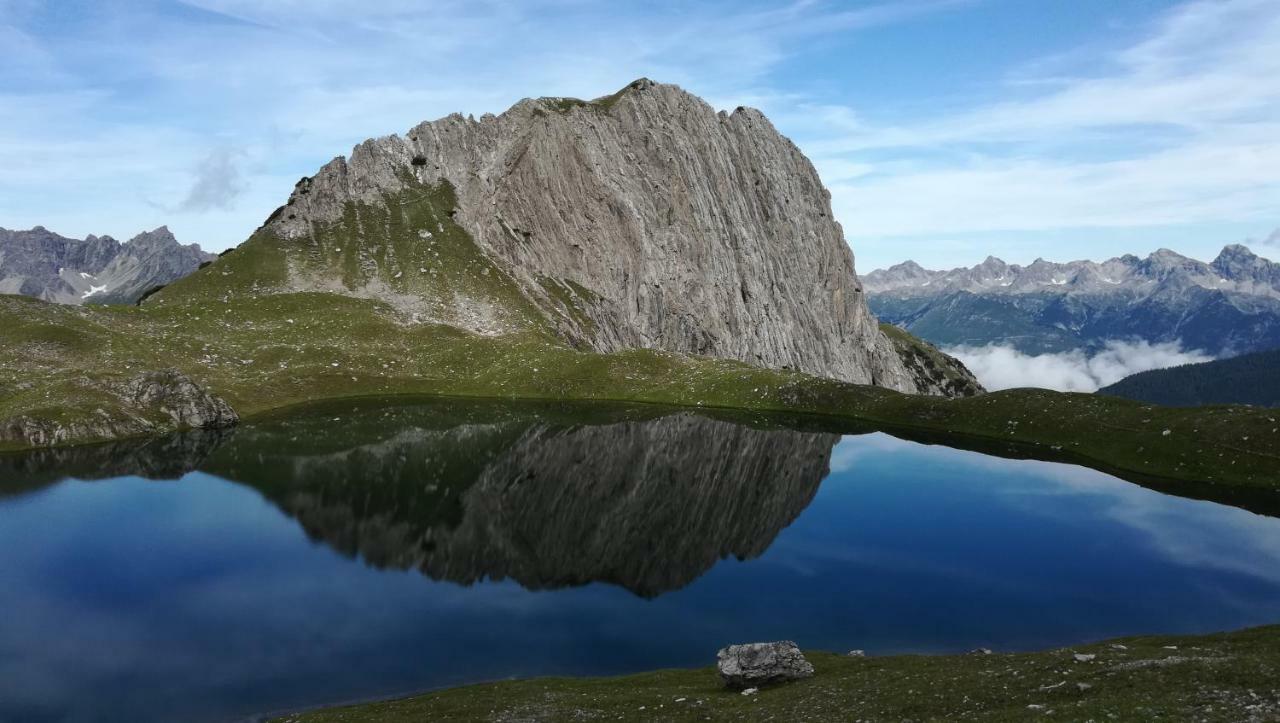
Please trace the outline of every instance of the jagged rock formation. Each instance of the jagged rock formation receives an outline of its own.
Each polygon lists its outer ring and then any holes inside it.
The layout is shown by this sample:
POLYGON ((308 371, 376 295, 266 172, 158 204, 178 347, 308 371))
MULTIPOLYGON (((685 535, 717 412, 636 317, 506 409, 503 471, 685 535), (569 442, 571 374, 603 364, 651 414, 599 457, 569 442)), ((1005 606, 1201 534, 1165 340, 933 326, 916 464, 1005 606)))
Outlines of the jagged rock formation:
POLYGON ((1222 355, 1280 347, 1280 265, 1258 256, 1242 245, 1229 245, 1209 264, 1162 249, 1143 259, 1128 255, 1102 262, 1082 261, 1055 264, 1041 259, 1023 268, 992 257, 974 267, 931 272, 910 261, 865 275, 863 279, 873 310, 885 321, 897 324, 925 339, 944 346, 1007 343, 1028 354, 1097 347, 1109 339, 1142 339, 1153 343, 1179 341, 1186 347, 1222 355))
POLYGON ((867 309, 841 229, 833 218, 828 195, 810 162, 757 111, 745 108, 720 113, 679 87, 639 80, 611 96, 588 102, 559 98, 522 101, 500 115, 472 119, 455 114, 397 135, 369 140, 302 181, 256 237, 216 268, 254 292, 321 290, 384 299, 418 320, 448 323, 485 334, 506 333, 541 322, 578 347, 604 352, 642 347, 721 357, 913 392, 944 393, 930 380, 910 373, 867 309))
POLYGON ((14 442, 33 447, 46 447, 89 439, 114 439, 189 429, 208 429, 234 426, 239 420, 237 413, 222 399, 210 393, 177 369, 143 372, 122 381, 109 380, 96 382, 84 380, 85 392, 103 400, 108 399, 115 404, 103 404, 90 414, 74 415, 68 419, 22 415, 0 420, 0 442, 14 442))
POLYGON ((89 236, 82 240, 67 238, 38 226, 28 231, 0 230, 0 293, 24 295, 63 304, 100 303, 134 303, 147 291, 184 277, 215 257, 200 250, 198 245, 180 245, 166 226, 136 236, 123 244, 108 236, 89 236))
POLYGON ((419 427, 435 423, 426 416, 398 421, 378 413, 362 421, 357 415, 341 414, 342 430, 353 430, 354 440, 331 425, 243 428, 203 466, 204 470, 254 486, 295 518, 313 538, 381 567, 416 569, 433 578, 467 584, 489 579, 513 579, 530 590, 609 582, 648 598, 685 586, 724 557, 750 558, 762 554, 780 531, 808 505, 825 475, 837 435, 754 428, 682 412, 650 420, 568 425, 536 417, 472 419, 441 429, 419 427))

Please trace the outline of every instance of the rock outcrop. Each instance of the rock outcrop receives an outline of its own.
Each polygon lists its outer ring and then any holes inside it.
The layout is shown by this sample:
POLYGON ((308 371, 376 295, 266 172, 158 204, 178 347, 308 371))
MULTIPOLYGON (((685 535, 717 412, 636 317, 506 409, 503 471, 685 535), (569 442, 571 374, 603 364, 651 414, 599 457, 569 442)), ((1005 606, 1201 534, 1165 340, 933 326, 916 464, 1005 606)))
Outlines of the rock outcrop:
POLYGON ((794 642, 790 641, 731 645, 718 651, 718 671, 725 686, 735 690, 741 690, 806 678, 813 675, 814 669, 794 642))
POLYGON ((73 411, 65 419, 20 415, 0 421, 0 441, 38 447, 116 439, 190 429, 210 429, 234 426, 239 420, 237 413, 222 399, 212 394, 176 369, 144 372, 122 381, 83 381, 86 394, 105 394, 118 403, 73 411))
POLYGON ((124 243, 107 236, 89 236, 82 240, 67 238, 41 227, 23 231, 0 230, 0 293, 19 294, 63 304, 101 303, 133 304, 148 290, 173 282, 197 270, 200 265, 215 258, 195 245, 180 245, 166 226, 140 234, 124 243))
MULTIPOLYGON (((289 278, 272 280, 287 290, 326 290, 403 301, 433 278, 499 279, 514 286, 570 343, 599 352, 646 348, 726 358, 911 392, 950 393, 931 379, 911 373, 868 310, 841 227, 833 218, 829 197, 811 163, 755 109, 720 112, 678 87, 640 79, 613 95, 589 102, 561 98, 525 99, 500 115, 476 119, 455 115, 416 126, 405 135, 368 140, 299 183, 286 206, 275 212, 262 231, 283 241, 289 278), (465 267, 446 268, 458 245, 436 250, 432 244, 456 225, 474 244, 479 258, 466 257, 465 267), (406 209, 432 194, 453 206, 415 214, 406 209), (341 259, 338 274, 317 273, 315 260, 341 259)), ((481 333, 503 332, 511 318, 495 310, 495 293, 471 295, 457 285, 427 305, 406 302, 416 318, 460 325, 481 333)))

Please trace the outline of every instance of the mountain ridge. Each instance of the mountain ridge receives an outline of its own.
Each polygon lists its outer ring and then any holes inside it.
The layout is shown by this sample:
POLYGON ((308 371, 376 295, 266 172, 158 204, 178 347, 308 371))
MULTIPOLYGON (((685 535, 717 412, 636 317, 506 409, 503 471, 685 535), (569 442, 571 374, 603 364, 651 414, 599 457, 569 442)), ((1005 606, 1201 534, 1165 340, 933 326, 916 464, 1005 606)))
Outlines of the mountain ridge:
POLYGON ((140 233, 122 243, 108 235, 88 235, 83 240, 66 237, 38 225, 28 230, 0 229, 0 292, 29 296, 51 302, 76 305, 86 303, 133 304, 149 290, 172 282, 197 270, 201 264, 212 261, 217 256, 203 251, 198 244, 181 245, 166 225, 140 233))
POLYGON ((928 287, 950 291, 1021 293, 1047 287, 1065 286, 1071 291, 1094 291, 1129 282, 1157 283, 1177 276, 1202 287, 1280 298, 1280 264, 1256 254, 1243 244, 1227 244, 1212 262, 1202 262, 1165 248, 1158 249, 1143 259, 1129 253, 1100 262, 1085 260, 1053 262, 1038 258, 1028 265, 1009 264, 994 256, 989 256, 980 264, 946 270, 929 270, 910 260, 882 269, 877 269, 861 276, 867 292, 884 294, 928 287))
POLYGON ((1205 263, 1163 248, 1143 258, 1128 254, 1101 262, 1083 261, 1056 263, 1039 259, 1023 267, 992 257, 971 267, 932 271, 910 261, 863 275, 871 309, 883 319, 943 347, 1007 344, 1026 354, 1098 349, 1110 340, 1143 340, 1153 343, 1174 342, 1221 357, 1280 346, 1280 265, 1257 255, 1241 244, 1227 245, 1213 261, 1205 263))

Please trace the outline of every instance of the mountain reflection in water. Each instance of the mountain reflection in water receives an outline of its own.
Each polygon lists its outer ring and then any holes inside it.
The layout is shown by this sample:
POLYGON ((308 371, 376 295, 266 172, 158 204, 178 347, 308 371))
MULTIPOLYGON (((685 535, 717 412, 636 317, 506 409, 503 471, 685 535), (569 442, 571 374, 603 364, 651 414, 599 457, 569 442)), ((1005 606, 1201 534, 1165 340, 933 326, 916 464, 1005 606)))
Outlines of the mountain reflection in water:
POLYGON ((101 446, 48 450, 18 458, 0 458, 5 478, 37 484, 71 476, 84 479, 133 475, 162 480, 198 470, 253 487, 299 522, 311 538, 378 568, 415 569, 432 578, 464 584, 510 578, 531 591, 607 581, 647 598, 686 586, 722 558, 756 558, 807 507, 826 474, 838 435, 754 426, 679 411, 578 409, 572 407, 440 402, 428 405, 344 408, 334 413, 280 419, 229 431, 191 432, 155 440, 132 440, 101 446))

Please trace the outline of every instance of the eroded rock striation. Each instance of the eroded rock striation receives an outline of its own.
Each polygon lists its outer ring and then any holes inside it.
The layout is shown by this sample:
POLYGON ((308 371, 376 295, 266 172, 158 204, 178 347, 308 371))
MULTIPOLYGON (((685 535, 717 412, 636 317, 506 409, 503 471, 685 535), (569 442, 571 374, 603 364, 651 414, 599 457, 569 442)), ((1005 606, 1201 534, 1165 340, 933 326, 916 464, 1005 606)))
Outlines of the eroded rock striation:
POLYGON ((517 323, 494 284, 509 284, 560 336, 582 348, 603 352, 639 347, 713 356, 912 392, 949 394, 953 391, 909 369, 868 310, 841 227, 833 217, 828 193, 807 158, 756 109, 720 112, 678 87, 641 79, 610 96, 588 102, 561 98, 525 99, 500 115, 475 118, 454 115, 364 143, 298 184, 286 206, 275 212, 262 231, 285 242, 284 277, 269 280, 285 289, 334 291, 401 302, 418 319, 456 324, 480 333, 503 333, 517 323), (478 251, 474 258, 444 239, 457 227, 478 251), (429 304, 415 303, 420 290, 449 284, 447 294, 434 293, 429 304), (341 273, 317 271, 316 259, 335 259, 341 273))

